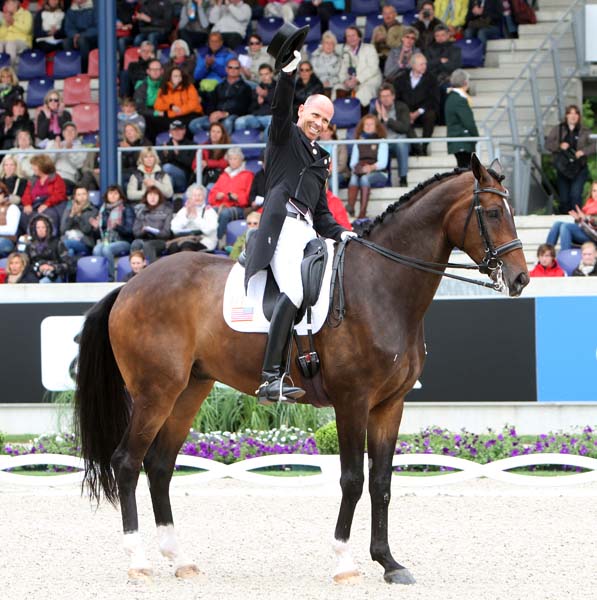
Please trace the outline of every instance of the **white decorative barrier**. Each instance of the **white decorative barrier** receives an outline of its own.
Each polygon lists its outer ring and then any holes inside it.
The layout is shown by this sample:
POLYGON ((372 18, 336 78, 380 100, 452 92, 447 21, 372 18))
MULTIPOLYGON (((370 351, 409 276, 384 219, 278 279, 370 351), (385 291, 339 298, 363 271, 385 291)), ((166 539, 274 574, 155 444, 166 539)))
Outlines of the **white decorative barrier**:
MULTIPOLYGON (((465 459, 433 454, 416 454, 394 455, 393 466, 424 465, 453 468, 457 471, 439 473, 435 476, 424 477, 402 474, 393 478, 394 486, 432 486, 452 484, 483 477, 511 484, 547 487, 576 485, 597 481, 597 459, 576 455, 549 453, 538 453, 518 456, 499 460, 483 465, 465 459), (585 473, 566 474, 544 477, 525 474, 509 473, 511 469, 538 465, 563 465, 588 469, 585 473)), ((286 488, 303 488, 307 486, 338 485, 340 474, 339 456, 329 455, 272 455, 240 461, 229 465, 199 457, 178 455, 176 465, 202 470, 198 473, 173 478, 173 486, 203 485, 211 481, 224 478, 231 478, 249 483, 286 488), (291 465, 317 467, 322 471, 312 476, 290 477, 278 477, 254 471, 266 467, 287 466, 291 465)), ((80 484, 82 479, 83 460, 78 457, 54 454, 29 454, 16 457, 0 455, 0 491, 4 485, 18 485, 34 487, 53 487, 80 484), (76 468, 78 472, 42 477, 25 475, 7 471, 18 467, 52 465, 76 468)))

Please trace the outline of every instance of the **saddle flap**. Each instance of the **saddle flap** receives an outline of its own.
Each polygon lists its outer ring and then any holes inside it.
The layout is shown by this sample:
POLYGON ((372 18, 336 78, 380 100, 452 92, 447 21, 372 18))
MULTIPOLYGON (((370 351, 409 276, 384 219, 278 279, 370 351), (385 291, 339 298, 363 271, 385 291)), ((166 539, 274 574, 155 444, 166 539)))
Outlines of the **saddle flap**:
POLYGON ((303 307, 313 306, 316 303, 320 293, 327 262, 327 247, 325 241, 320 238, 313 238, 305 247, 303 260, 301 264, 301 275, 304 294, 303 307))

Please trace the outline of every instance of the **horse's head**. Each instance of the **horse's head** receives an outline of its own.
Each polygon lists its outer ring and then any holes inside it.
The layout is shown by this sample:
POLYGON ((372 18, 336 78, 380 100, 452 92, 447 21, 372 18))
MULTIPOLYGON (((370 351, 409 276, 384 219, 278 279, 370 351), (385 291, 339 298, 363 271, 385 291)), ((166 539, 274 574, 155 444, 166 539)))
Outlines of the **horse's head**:
POLYGON ((501 166, 496 159, 488 170, 480 162, 477 156, 473 154, 471 160, 472 177, 460 202, 455 205, 455 211, 451 211, 449 237, 479 265, 481 272, 488 274, 492 280, 508 290, 510 296, 519 296, 524 288, 529 282, 529 276, 521 243, 518 239, 508 192, 501 184, 501 166))

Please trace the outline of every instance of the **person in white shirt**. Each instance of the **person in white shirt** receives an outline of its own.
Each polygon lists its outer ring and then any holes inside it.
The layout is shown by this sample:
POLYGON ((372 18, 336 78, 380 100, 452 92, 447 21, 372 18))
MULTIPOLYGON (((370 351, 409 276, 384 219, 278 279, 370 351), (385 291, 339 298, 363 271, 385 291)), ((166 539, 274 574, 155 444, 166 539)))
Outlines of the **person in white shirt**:
POLYGON ((214 0, 214 4, 209 12, 209 22, 213 24, 212 32, 221 32, 226 46, 232 49, 236 48, 242 44, 247 32, 247 28, 250 22, 252 14, 251 7, 242 0, 214 0))
POLYGON ((71 195, 76 184, 79 178, 80 172, 84 164, 88 154, 84 152, 55 153, 51 150, 60 149, 75 149, 83 146, 78 137, 78 132, 75 123, 68 121, 62 126, 62 140, 58 137, 51 141, 46 145, 46 149, 55 164, 56 172, 64 179, 67 189, 67 194, 71 195))

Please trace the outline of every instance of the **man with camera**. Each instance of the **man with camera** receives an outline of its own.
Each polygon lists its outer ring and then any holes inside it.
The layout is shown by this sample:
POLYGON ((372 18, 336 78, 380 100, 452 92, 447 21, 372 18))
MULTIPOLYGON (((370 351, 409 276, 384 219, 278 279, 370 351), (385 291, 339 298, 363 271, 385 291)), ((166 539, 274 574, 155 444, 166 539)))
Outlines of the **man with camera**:
POLYGON ((413 27, 418 31, 419 35, 417 45, 423 52, 434 42, 434 31, 436 26, 443 24, 442 21, 435 16, 434 8, 434 4, 432 0, 424 0, 421 5, 417 20, 413 23, 413 27))

